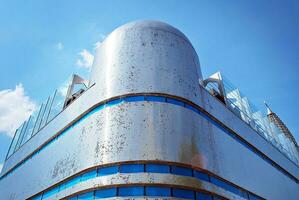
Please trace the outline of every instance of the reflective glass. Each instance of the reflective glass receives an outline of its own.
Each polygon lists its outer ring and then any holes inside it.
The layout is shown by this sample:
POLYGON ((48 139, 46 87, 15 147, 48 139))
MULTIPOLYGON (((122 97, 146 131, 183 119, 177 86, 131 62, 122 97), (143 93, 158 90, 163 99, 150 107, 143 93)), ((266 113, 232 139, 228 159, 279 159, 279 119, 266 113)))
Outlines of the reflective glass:
POLYGON ((188 176, 192 176, 192 169, 184 167, 176 166, 172 166, 172 173, 174 174, 188 176))
POLYGON ((166 165, 156 164, 146 164, 146 172, 159 173, 170 173, 170 166, 166 165))
POLYGON ((242 196, 244 196, 243 192, 239 189, 235 187, 234 186, 227 183, 219 179, 214 177, 210 177, 211 183, 212 183, 224 189, 239 195, 242 196))
POLYGON ((133 187, 119 187, 119 196, 143 196, 144 194, 144 187, 142 186, 135 186, 133 187))
POLYGON ((53 188, 43 193, 43 198, 41 199, 45 199, 57 193, 58 193, 59 189, 59 187, 54 187, 56 188, 53 188))
POLYGON ((170 197, 171 195, 171 189, 166 187, 160 187, 149 186, 145 187, 145 192, 146 196, 166 196, 170 197))
POLYGON ((103 167, 98 169, 98 176, 103 176, 107 175, 114 174, 118 173, 118 166, 109 166, 107 167, 103 167))
POLYGON ((195 194, 194 191, 182 189, 173 188, 173 196, 179 198, 193 199, 195 198, 195 194))
POLYGON ((208 194, 197 192, 196 195, 196 200, 212 200, 212 196, 208 194))
POLYGON ((81 181, 83 181, 93 178, 97 176, 97 170, 92 170, 92 171, 85 173, 81 175, 81 181))
POLYGON ((140 172, 144 172, 144 165, 142 164, 122 164, 120 167, 120 172, 123 173, 133 173, 140 172))
POLYGON ((109 188, 107 189, 103 189, 95 191, 95 199, 107 198, 108 197, 113 197, 117 196, 117 188, 109 188))
POLYGON ((208 181, 209 183, 209 175, 199 171, 195 170, 194 171, 194 177, 195 177, 201 180, 208 181))
POLYGON ((84 194, 78 195, 78 200, 93 200, 94 198, 93 192, 89 192, 84 194))

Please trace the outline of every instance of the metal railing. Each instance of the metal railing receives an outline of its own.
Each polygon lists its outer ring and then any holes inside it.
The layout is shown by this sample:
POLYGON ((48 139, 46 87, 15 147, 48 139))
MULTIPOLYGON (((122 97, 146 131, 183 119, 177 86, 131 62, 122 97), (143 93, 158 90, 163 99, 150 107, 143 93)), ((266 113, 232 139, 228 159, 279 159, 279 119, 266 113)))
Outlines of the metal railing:
POLYGON ((57 90, 55 90, 55 92, 47 98, 47 101, 41 104, 40 108, 35 112, 24 122, 22 124, 15 132, 14 136, 9 148, 8 152, 6 156, 6 160, 24 144, 31 138, 35 135, 54 118, 63 110, 63 105, 65 98, 64 94, 63 94, 57 90))
MULTIPOLYGON (((230 110, 241 119, 256 131, 263 138, 270 143, 291 161, 297 166, 299 167, 299 160, 297 155, 289 149, 285 148, 286 145, 281 142, 278 135, 282 135, 275 125, 270 122, 265 114, 257 109, 243 94, 226 79, 224 78, 222 81, 224 87, 225 95, 225 100, 227 108, 230 110)), ((219 92, 217 83, 211 82, 204 88, 208 91, 212 89, 219 92)))

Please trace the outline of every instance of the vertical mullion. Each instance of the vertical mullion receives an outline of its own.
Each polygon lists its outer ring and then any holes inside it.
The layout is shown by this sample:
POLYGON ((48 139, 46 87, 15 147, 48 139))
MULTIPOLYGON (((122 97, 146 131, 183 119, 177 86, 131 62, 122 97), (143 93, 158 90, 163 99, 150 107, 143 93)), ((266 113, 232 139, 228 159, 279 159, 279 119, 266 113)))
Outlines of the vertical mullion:
POLYGON ((25 134, 27 130, 29 122, 30 124, 31 117, 32 116, 30 116, 26 124, 26 126, 24 132, 22 136, 22 138, 20 142, 20 147, 22 145, 25 135, 25 134))
POLYGON ((50 105, 49 111, 46 118, 46 124, 48 122, 48 118, 50 114, 51 110, 54 100, 56 97, 57 89, 56 89, 53 96, 52 101, 50 105))
POLYGON ((13 138, 10 144, 10 145, 9 149, 5 158, 6 161, 10 155, 9 154, 14 140, 16 136, 17 130, 16 130, 13 138))
POLYGON ((47 102, 43 111, 43 113, 41 117, 41 118, 38 129, 39 131, 43 122, 43 118, 45 114, 48 104, 50 96, 49 98, 48 96, 47 102))
POLYGON ((14 149, 15 152, 17 150, 20 139, 21 135, 23 131, 24 125, 25 127, 25 122, 20 126, 22 127, 18 137, 16 145, 14 149))
POLYGON ((41 111, 43 107, 43 104, 42 104, 39 110, 39 112, 37 116, 36 120, 34 124, 34 127, 32 132, 31 137, 35 134, 35 129, 38 122, 38 121, 40 114, 41 111))

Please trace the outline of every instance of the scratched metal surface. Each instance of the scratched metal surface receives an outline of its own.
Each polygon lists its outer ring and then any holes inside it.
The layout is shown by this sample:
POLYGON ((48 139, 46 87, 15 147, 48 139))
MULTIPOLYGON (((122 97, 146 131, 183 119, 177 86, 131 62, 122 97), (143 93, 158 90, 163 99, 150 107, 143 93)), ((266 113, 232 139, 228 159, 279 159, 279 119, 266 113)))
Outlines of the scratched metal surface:
MULTIPOLYGON (((179 162, 189 164, 206 169, 268 199, 296 199, 299 194, 298 185, 251 152, 198 115, 191 111, 175 105, 156 102, 133 102, 110 107, 94 114, 75 127, 38 155, 33 158, 13 173, 0 181, 0 196, 6 199, 15 200, 27 198, 74 174, 92 166, 114 162, 133 160, 158 160, 179 162)), ((246 131, 249 135, 255 133, 237 120, 233 114, 223 108, 218 101, 207 96, 198 84, 202 77, 197 55, 187 38, 179 30, 160 22, 147 21, 125 25, 115 30, 103 43, 96 54, 91 77, 91 83, 97 83, 55 119, 9 160, 5 165, 5 170, 11 167, 35 148, 90 107, 105 99, 124 94, 140 92, 146 93, 151 92, 163 93, 178 96, 193 101, 218 117, 229 126, 236 130, 246 131)), ((153 182, 161 180, 161 176, 143 181, 153 182)), ((186 184, 185 180, 176 180, 175 184, 186 184)), ((84 187, 93 187, 94 183, 86 182, 84 187)), ((209 189, 213 192, 220 192, 215 188, 209 189)), ((254 135, 247 138, 254 139, 254 135)))

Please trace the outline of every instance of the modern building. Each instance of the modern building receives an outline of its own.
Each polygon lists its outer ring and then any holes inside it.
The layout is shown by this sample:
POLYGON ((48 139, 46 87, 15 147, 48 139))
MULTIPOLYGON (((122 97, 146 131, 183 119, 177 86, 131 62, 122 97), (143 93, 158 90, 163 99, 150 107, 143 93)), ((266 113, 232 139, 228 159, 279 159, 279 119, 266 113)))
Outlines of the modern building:
POLYGON ((295 200, 299 199, 299 183, 298 146, 296 142, 287 148, 276 135, 277 128, 258 112, 253 111, 246 98, 236 89, 230 90, 220 72, 203 81, 198 56, 189 40, 182 32, 167 24, 155 21, 140 21, 123 25, 112 32, 101 44, 96 53, 90 78, 87 82, 78 76, 74 76, 66 97, 60 97, 57 90, 41 107, 38 113, 32 116, 16 131, 0 176, 0 198, 4 200, 45 199, 49 200, 60 199, 200 199, 221 199, 240 200, 244 199, 295 200))

